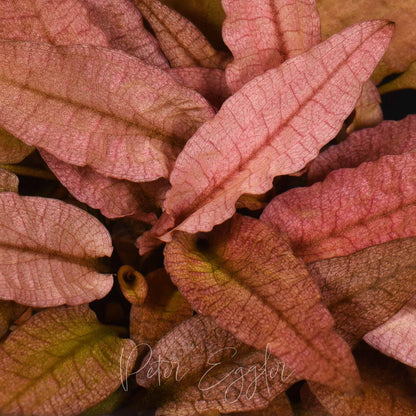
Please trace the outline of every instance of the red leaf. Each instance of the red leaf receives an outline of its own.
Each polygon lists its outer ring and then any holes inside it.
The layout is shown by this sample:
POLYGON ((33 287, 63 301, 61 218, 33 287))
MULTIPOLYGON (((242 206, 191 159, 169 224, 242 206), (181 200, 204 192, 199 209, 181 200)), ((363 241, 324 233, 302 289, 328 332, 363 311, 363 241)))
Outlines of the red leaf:
MULTIPOLYGON (((321 147, 335 136, 358 99, 362 84, 368 77, 384 51, 392 34, 392 26, 382 20, 362 23, 348 29, 320 44, 309 51, 286 62, 277 69, 273 69, 251 81, 224 103, 221 109, 213 120, 206 122, 188 142, 178 158, 170 177, 172 188, 167 194, 164 207, 168 216, 172 217, 175 229, 189 232, 208 231, 215 225, 228 219, 235 211, 235 202, 244 193, 261 194, 271 188, 274 176, 298 171, 308 162, 315 157, 321 147)), ((165 242, 170 240, 170 234, 162 235, 160 225, 158 234, 165 242)), ((170 222, 163 218, 161 222, 170 222)))
POLYGON ((22 197, 13 193, 0 193, 0 299, 13 300, 21 304, 37 307, 54 306, 64 304, 75 305, 89 302, 104 297, 110 290, 113 284, 112 275, 100 273, 98 258, 112 255, 111 237, 102 224, 84 211, 58 200, 35 197, 22 197))
POLYGON ((156 221, 157 217, 155 213, 160 207, 161 200, 169 186, 168 182, 163 179, 151 182, 136 183, 103 176, 89 167, 80 167, 68 164, 61 161, 45 151, 40 151, 41 155, 49 167, 59 180, 75 198, 82 202, 87 204, 93 208, 98 209, 108 218, 116 218, 134 215, 135 219, 152 224, 156 221))
POLYGON ((198 236, 179 232, 165 248, 165 266, 172 280, 197 312, 211 317, 223 328, 229 331, 244 342, 259 349, 270 348, 270 352, 277 356, 296 372, 297 376, 329 384, 343 390, 351 388, 357 381, 358 375, 350 350, 345 342, 335 332, 333 319, 322 303, 319 290, 308 273, 304 264, 293 255, 287 243, 262 222, 253 218, 236 215, 233 219, 219 227, 203 241, 199 240, 198 236))
POLYGON ((410 115, 399 121, 385 121, 376 127, 363 130, 352 134, 343 142, 335 146, 330 147, 319 155, 310 165, 308 171, 308 181, 313 182, 322 180, 330 171, 342 168, 350 168, 359 166, 362 163, 368 161, 374 161, 385 155, 397 155, 416 151, 416 115, 410 115))
POLYGON ((159 42, 161 48, 169 60, 172 67, 178 67, 197 66, 211 68, 224 68, 226 60, 224 54, 217 52, 210 44, 201 32, 193 24, 180 14, 162 3, 158 0, 133 0, 137 7, 152 27, 159 42))
POLYGON ((221 0, 227 17, 223 24, 223 39, 233 54, 234 58, 233 62, 227 66, 226 75, 228 84, 234 93, 246 83, 257 76, 262 74, 269 69, 277 67, 284 61, 306 51, 320 42, 320 22, 315 0, 292 1, 288 0, 221 0))
POLYGON ((341 169, 334 171, 323 181, 306 188, 295 188, 275 197, 263 212, 261 219, 287 235, 294 252, 308 263, 321 259, 347 255, 367 247, 400 238, 416 236, 416 178, 414 174, 416 167, 416 152, 402 155, 385 156, 374 162, 367 162, 354 169, 341 169))
POLYGON ((118 51, 88 46, 54 46, 38 43, 3 41, 0 45, 1 104, 0 109, 0 123, 9 131, 26 142, 44 149, 65 162, 79 166, 89 166, 103 175, 134 181, 148 181, 167 176, 176 156, 186 141, 202 123, 213 117, 213 110, 199 94, 178 84, 164 71, 145 64, 140 60, 118 51))

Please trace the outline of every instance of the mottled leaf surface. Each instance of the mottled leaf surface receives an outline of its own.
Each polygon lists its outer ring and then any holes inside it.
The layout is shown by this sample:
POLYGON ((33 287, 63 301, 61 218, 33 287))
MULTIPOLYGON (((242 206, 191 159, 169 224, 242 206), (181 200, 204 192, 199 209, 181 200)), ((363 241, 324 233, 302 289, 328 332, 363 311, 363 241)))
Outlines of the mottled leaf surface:
POLYGON ((416 367, 416 298, 413 298, 395 315, 384 324, 365 335, 364 339, 368 344, 382 352, 384 354, 392 357, 412 367, 416 367))
POLYGON ((149 182, 136 183, 124 180, 107 177, 98 173, 89 167, 80 167, 63 162, 46 151, 41 151, 41 155, 51 170, 60 181, 76 199, 87 204, 93 208, 98 209, 108 218, 117 218, 134 215, 135 218, 143 222, 154 223, 157 218, 155 212, 160 209, 161 199, 168 187, 167 181, 163 179, 149 182))
POLYGON ((335 136, 343 122, 354 106, 360 94, 362 84, 371 73, 377 60, 381 57, 392 33, 391 25, 381 20, 363 23, 350 28, 296 57, 254 79, 226 101, 213 120, 206 122, 188 142, 178 158, 170 178, 172 189, 168 191, 164 206, 166 213, 154 231, 166 241, 170 239, 170 234, 163 235, 163 231, 173 227, 187 232, 210 231, 214 225, 224 221, 234 214, 236 201, 243 193, 260 194, 270 189, 275 176, 299 171, 308 162, 315 157, 321 147, 335 136))
POLYGON ((330 311, 336 323, 337 332, 353 347, 369 331, 380 326, 402 308, 405 303, 413 297, 416 292, 416 238, 395 240, 358 251, 348 256, 322 260, 308 265, 309 272, 321 290, 323 301, 330 311))
POLYGON ((20 162, 33 151, 33 147, 29 146, 17 139, 6 131, 0 127, 0 163, 5 164, 12 164, 20 162))
POLYGON ((319 290, 309 275, 305 265, 294 256, 286 242, 268 226, 256 219, 235 215, 233 219, 218 228, 204 240, 197 236, 179 232, 165 250, 165 266, 172 280, 198 313, 210 316, 223 328, 228 330, 244 342, 260 349, 270 348, 270 352, 278 357, 294 370, 299 377, 315 380, 343 389, 351 388, 358 381, 358 375, 350 350, 345 342, 336 334, 332 317, 322 303, 319 290))
POLYGON ((101 298, 109 292, 114 283, 111 275, 101 273, 98 258, 111 255, 112 251, 111 238, 104 226, 95 218, 80 209, 58 200, 35 197, 22 197, 14 193, 0 193, 0 298, 6 300, 14 300, 19 303, 37 307, 53 306, 63 304, 82 304, 101 298))
POLYGON ((226 76, 228 84, 234 93, 246 83, 257 76, 272 68, 278 67, 284 61, 306 51, 320 42, 320 23, 315 0, 304 0, 300 1, 286 0, 250 0, 222 0, 222 4, 226 14, 226 18, 223 24, 223 39, 233 54, 234 60, 226 67, 226 76))
POLYGON ((222 53, 216 51, 207 40, 197 27, 180 14, 162 3, 158 0, 134 0, 135 4, 145 18, 150 24, 159 42, 160 47, 168 59, 172 67, 177 67, 198 66, 210 68, 224 68, 226 60, 226 56, 222 53))
POLYGON ((1 169, 0 167, 0 192, 18 192, 18 188, 19 182, 18 178, 14 173, 7 171, 9 170, 1 169))
POLYGON ((416 58, 416 31, 413 17, 416 12, 416 4, 410 0, 400 0, 396 2, 392 2, 383 0, 358 0, 343 4, 340 8, 340 2, 329 0, 317 0, 317 5, 321 21, 322 34, 324 39, 348 26, 366 19, 388 19, 395 22, 396 28, 394 37, 391 44, 372 77, 376 85, 385 77, 390 74, 403 72, 416 58))
POLYGON ((199 94, 178 84, 166 73, 122 52, 89 46, 59 46, 24 42, 2 41, 0 45, 0 86, 2 90, 0 97, 0 123, 25 142, 42 148, 61 160, 79 166, 90 166, 103 175, 135 181, 149 181, 168 175, 174 159, 186 141, 202 123, 213 116, 213 110, 199 94))
POLYGON ((172 283, 164 269, 159 269, 146 276, 146 280, 148 283, 148 294, 143 304, 139 305, 132 305, 130 316, 130 337, 138 344, 143 344, 138 350, 146 350, 145 344, 152 346, 166 334, 183 321, 192 316, 193 312, 191 307, 187 301, 172 283))
POLYGON ((4 415, 46 415, 75 415, 103 400, 120 386, 121 381, 120 376, 130 372, 134 364, 135 355, 134 344, 131 340, 118 338, 116 329, 101 324, 86 304, 78 307, 63 307, 50 309, 40 312, 12 333, 0 347, 0 412, 4 415))
POLYGON ((275 227, 287 236, 295 253, 308 263, 321 259, 347 255, 367 247, 400 238, 416 236, 416 204, 416 178, 414 174, 416 167, 416 152, 402 155, 385 156, 374 162, 367 162, 354 169, 341 169, 334 171, 323 181, 306 188, 295 188, 275 197, 262 213, 261 220, 275 227))
POLYGON ((164 337, 144 359, 137 375, 137 380, 140 385, 154 389, 159 402, 164 399, 165 403, 158 408, 157 415, 176 416, 183 416, 215 410, 226 413, 264 408, 278 395, 283 392, 297 380, 295 374, 280 360, 264 351, 257 351, 243 344, 226 331, 218 327, 211 318, 197 315, 182 323, 164 337), (158 365, 165 375, 159 379, 157 371, 158 365), (158 385, 163 388, 157 391, 158 385))
POLYGON ((362 162, 375 161, 384 155, 399 155, 403 153, 412 152, 416 151, 416 115, 410 115, 399 121, 386 120, 374 128, 361 130, 352 134, 344 141, 337 145, 331 147, 319 154, 317 158, 312 161, 308 169, 308 178, 309 182, 314 182, 323 180, 326 175, 333 170, 344 168, 351 168, 359 166, 362 162))

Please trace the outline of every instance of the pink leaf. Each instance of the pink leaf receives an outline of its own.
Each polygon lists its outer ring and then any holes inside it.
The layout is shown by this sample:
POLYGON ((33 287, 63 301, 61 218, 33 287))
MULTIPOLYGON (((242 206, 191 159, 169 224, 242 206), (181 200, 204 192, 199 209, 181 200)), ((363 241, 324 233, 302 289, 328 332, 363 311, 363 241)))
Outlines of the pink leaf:
POLYGON ((0 122, 5 128, 27 143, 44 149, 65 162, 79 166, 89 166, 103 175, 134 181, 148 181, 167 176, 176 156, 186 141, 202 123, 213 117, 213 110, 199 94, 178 84, 164 71, 145 64, 140 60, 118 51, 88 46, 55 46, 37 43, 5 41, 0 43, 0 85, 1 89, 0 122))
POLYGON ((364 339, 368 344, 382 352, 384 354, 392 357, 412 367, 416 367, 416 296, 400 311, 384 324, 365 335, 364 339))
POLYGON ((342 168, 350 168, 359 166, 362 162, 374 161, 385 155, 398 155, 403 153, 416 151, 416 115, 410 115, 399 121, 385 121, 376 127, 363 130, 353 133, 343 142, 335 146, 330 147, 319 155, 310 165, 308 171, 308 180, 312 183, 323 179, 330 171, 342 168))
POLYGON ((197 312, 212 317, 219 326, 227 330, 244 342, 258 349, 269 348, 271 353, 278 357, 294 370, 299 377, 314 380, 346 390, 356 385, 358 375, 350 349, 342 338, 335 332, 333 319, 322 303, 319 290, 309 275, 304 263, 295 257, 286 242, 268 226, 256 219, 241 216, 237 214, 229 221, 217 228, 203 240, 197 236, 179 232, 165 248, 165 266, 173 282, 197 312))
POLYGON ((85 44, 110 47, 114 49, 120 49, 142 59, 147 63, 164 68, 168 67, 166 60, 158 47, 157 42, 144 27, 140 13, 128 0, 117 0, 117 2, 110 0, 61 0, 52 4, 50 0, 19 0, 18 2, 12 1, 3 1, 0 6, 0 38, 12 40, 40 41, 57 45, 80 44, 85 44))
POLYGON ((0 299, 13 300, 21 304, 37 307, 43 307, 59 305, 66 303, 72 305, 86 303, 103 297, 109 292, 113 284, 113 277, 108 274, 101 274, 98 258, 112 255, 111 237, 102 224, 84 211, 58 200, 35 197, 22 197, 13 193, 0 193, 0 299))
POLYGON ((177 82, 187 87, 195 90, 203 96, 213 105, 217 108, 220 108, 223 103, 231 94, 231 93, 226 83, 224 71, 219 69, 215 69, 200 67, 184 67, 180 68, 173 68, 168 72, 177 82))
POLYGON ((93 208, 101 210, 102 214, 108 218, 116 218, 134 215, 137 220, 150 223, 154 223, 157 218, 155 212, 160 208, 159 201, 169 186, 167 181, 163 179, 151 182, 136 183, 103 176, 88 167, 80 167, 68 164, 61 161, 45 151, 41 151, 41 155, 52 171, 73 196, 82 202, 87 204, 93 208))
POLYGON ((159 42, 160 47, 169 60, 172 67, 178 67, 197 66, 211 68, 225 68, 226 58, 223 53, 217 52, 210 44, 197 27, 180 14, 162 3, 158 0, 133 0, 137 7, 152 27, 159 42))
POLYGON ((221 0, 227 17, 223 25, 223 36, 225 42, 233 54, 234 58, 233 62, 227 66, 226 75, 228 84, 234 93, 246 83, 257 76, 262 74, 269 69, 277 67, 286 60, 306 51, 320 42, 320 22, 315 0, 304 0, 300 1, 286 0, 221 0))
POLYGON ((414 173, 416 169, 416 152, 402 155, 385 156, 374 162, 367 162, 354 169, 341 169, 334 171, 323 181, 306 188, 295 188, 275 197, 263 212, 261 219, 287 235, 296 254, 301 257, 308 263, 321 259, 347 255, 367 247, 400 238, 416 236, 416 178, 414 173))
MULTIPOLYGON (((277 69, 273 69, 251 81, 224 103, 214 119, 204 124, 188 142, 178 158, 170 178, 172 189, 168 191, 164 206, 166 213, 160 222, 170 223, 165 217, 170 217, 175 229, 189 232, 210 231, 214 225, 224 221, 234 214, 236 201, 243 193, 260 194, 271 188, 273 177, 298 171, 314 158, 322 146, 334 137, 341 127, 343 121, 352 110, 359 96, 362 86, 386 48, 392 33, 392 26, 383 20, 362 23, 347 29, 315 47, 309 51, 286 62, 277 69)), ((158 235, 165 241, 169 241, 171 236, 158 227, 158 235)))

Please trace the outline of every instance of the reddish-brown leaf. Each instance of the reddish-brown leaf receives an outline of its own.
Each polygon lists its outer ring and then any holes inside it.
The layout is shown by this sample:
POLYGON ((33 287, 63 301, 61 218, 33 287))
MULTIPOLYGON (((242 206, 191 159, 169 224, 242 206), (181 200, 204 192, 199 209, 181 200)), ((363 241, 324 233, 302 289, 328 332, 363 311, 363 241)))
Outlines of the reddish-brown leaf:
POLYGON ((211 316, 222 328, 226 329, 244 342, 259 349, 270 348, 270 352, 277 356, 296 372, 299 377, 315 380, 343 389, 351 388, 358 381, 358 375, 350 350, 347 345, 335 331, 333 318, 322 303, 319 290, 309 275, 305 265, 294 256, 286 242, 268 226, 256 219, 237 215, 202 240, 196 235, 178 233, 165 249, 165 266, 173 281, 197 312, 211 316))
POLYGON ((330 171, 342 168, 351 168, 359 166, 362 162, 374 161, 385 155, 397 155, 416 151, 416 115, 410 115, 399 121, 394 121, 388 120, 373 128, 360 131, 352 134, 343 142, 335 146, 331 146, 312 161, 308 169, 308 179, 311 183, 322 180, 330 171))
POLYGON ((208 231, 215 225, 228 219, 235 211, 235 203, 243 193, 261 194, 271 188, 274 176, 298 171, 314 158, 321 147, 335 136, 358 99, 362 85, 371 73, 377 61, 382 55, 392 34, 392 25, 383 21, 373 21, 359 24, 346 30, 323 43, 254 79, 226 101, 214 119, 204 124, 188 142, 178 158, 170 178, 173 187, 168 191, 164 206, 166 213, 153 232, 168 242, 172 236, 162 233, 172 228, 189 232, 208 231))
POLYGON ((211 68, 224 68, 227 59, 224 54, 216 51, 207 40, 197 27, 180 14, 162 3, 158 0, 133 0, 137 7, 152 27, 159 42, 160 47, 169 60, 172 67, 178 67, 197 66, 211 68))
POLYGON ((223 38, 233 55, 234 59, 232 63, 227 66, 226 71, 227 82, 233 92, 237 91, 246 83, 257 76, 272 68, 278 67, 284 61, 306 51, 320 42, 320 22, 315 0, 304 0, 300 1, 284 0, 222 0, 222 4, 226 14, 226 18, 223 24, 223 38))
POLYGON ((6 300, 14 300, 19 303, 37 307, 42 307, 66 304, 82 304, 101 298, 109 292, 113 284, 112 275, 101 273, 98 258, 111 255, 112 251, 110 235, 102 224, 83 210, 57 200, 35 197, 22 197, 13 193, 0 193, 0 298, 6 300))
POLYGON ((412 367, 416 367, 416 296, 404 306, 400 311, 384 324, 365 335, 364 339, 368 344, 382 352, 384 354, 392 357, 412 367))
POLYGON ((0 192, 18 192, 18 189, 19 181, 17 176, 7 170, 3 169, 0 168, 0 192))
POLYGON ((11 324, 23 313, 26 308, 25 307, 14 302, 8 301, 0 301, 0 340, 6 334, 9 329, 11 324))
POLYGON ((266 409, 250 411, 248 412, 243 412, 233 413, 232 416, 292 416, 294 415, 288 398, 286 394, 282 393, 277 396, 266 409))
POLYGON ((98 173, 89 167, 81 167, 72 165, 61 161, 49 153, 42 150, 40 153, 50 169, 73 196, 82 202, 87 204, 93 208, 98 209, 108 218, 116 218, 134 215, 137 220, 152 224, 158 219, 155 213, 160 208, 163 197, 169 187, 167 180, 161 179, 151 182, 136 183, 104 176, 98 173))
POLYGON ((416 292, 416 238, 394 240, 383 244, 370 247, 344 257, 337 257, 318 261, 308 265, 309 272, 321 290, 323 303, 327 306, 335 320, 337 331, 348 342, 350 346, 354 346, 369 331, 379 326, 386 321, 402 308, 404 304, 412 298, 416 292))
POLYGON ((408 153, 403 155, 385 156, 374 162, 367 162, 354 169, 341 169, 334 171, 323 181, 306 188, 295 188, 275 197, 263 212, 261 219, 271 225, 287 236, 296 255, 300 256, 308 263, 321 259, 347 255, 367 247, 400 238, 416 236, 416 178, 414 174, 416 167, 416 153, 408 153))
MULTIPOLYGON (((193 312, 191 306, 172 283, 169 278, 164 269, 159 269, 146 276, 148 284, 148 295, 142 305, 132 305, 130 316, 130 337, 138 344, 146 344, 152 347, 158 341, 167 333, 187 318, 191 317, 193 312)), ((146 350, 145 345, 142 345, 138 350, 146 350)))
POLYGON ((153 389, 163 388, 155 391, 159 403, 165 401, 158 409, 155 415, 178 416, 187 416, 215 410, 226 413, 264 408, 278 395, 283 392, 298 379, 296 375, 282 361, 265 351, 258 351, 243 344, 229 333, 218 327, 212 319, 197 315, 182 323, 160 340, 144 359, 137 373, 137 380, 140 385, 153 389))
POLYGON ((167 176, 178 153, 186 141, 204 121, 213 117, 213 111, 206 101, 197 93, 176 83, 166 72, 145 64, 140 60, 118 51, 84 45, 80 46, 55 46, 39 43, 4 41, 0 43, 0 123, 12 133, 26 142, 42 148, 61 160, 79 166, 90 166, 102 175, 135 181, 148 181, 167 176))

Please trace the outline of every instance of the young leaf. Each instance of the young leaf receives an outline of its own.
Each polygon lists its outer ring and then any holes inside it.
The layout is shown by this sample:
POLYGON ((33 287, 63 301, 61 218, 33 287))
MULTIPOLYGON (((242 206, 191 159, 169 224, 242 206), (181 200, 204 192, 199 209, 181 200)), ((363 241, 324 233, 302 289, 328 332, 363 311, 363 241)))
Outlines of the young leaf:
POLYGON ((123 265, 119 270, 117 274, 119 284, 125 298, 133 305, 142 305, 147 295, 148 289, 147 283, 143 275, 132 267, 127 265, 123 265))
POLYGON ((49 153, 41 150, 41 155, 51 170, 61 182, 76 199, 87 204, 91 207, 100 210, 105 217, 110 218, 118 218, 133 215, 138 220, 152 224, 157 220, 156 212, 160 207, 162 198, 169 186, 168 182, 163 179, 151 182, 136 183, 104 176, 98 173, 89 167, 81 167, 72 165, 61 161, 49 153))
POLYGON ((33 151, 33 147, 29 146, 17 139, 6 131, 0 127, 0 164, 13 164, 21 162, 25 158, 33 151))
POLYGON ((18 189, 19 181, 17 176, 7 170, 3 169, 0 168, 0 192, 18 192, 18 189))
POLYGON ((86 304, 76 307, 63 307, 45 310, 37 314, 11 334, 0 347, 0 413, 6 415, 37 415, 41 416, 62 415, 76 415, 104 399, 119 387, 121 382, 129 373, 134 365, 136 354, 133 341, 126 339, 120 339, 117 335, 117 329, 99 323, 95 315, 86 304))
POLYGON ((395 240, 382 244, 370 247, 344 257, 338 257, 322 260, 308 265, 309 272, 321 290, 323 302, 330 311, 336 323, 337 332, 347 341, 350 346, 354 346, 369 331, 379 326, 401 309, 404 304, 416 294, 416 238, 412 238, 395 240))
POLYGON ((320 42, 320 21, 316 7, 315 0, 292 1, 286 0, 270 0, 266 1, 256 0, 222 0, 222 4, 227 16, 223 24, 223 38, 233 55, 234 59, 232 63, 227 66, 226 71, 227 82, 234 93, 250 80, 272 68, 278 67, 282 62, 308 50, 320 42))
POLYGON ((349 134, 356 130, 359 130, 363 128, 376 126, 378 124, 383 120, 383 113, 380 105, 381 101, 380 95, 377 88, 371 80, 364 83, 362 92, 355 108, 355 116, 352 123, 348 127, 346 131, 349 134))
POLYGON ((414 174, 416 167, 416 153, 409 153, 402 155, 385 156, 374 162, 367 162, 354 169, 341 169, 334 171, 323 181, 306 188, 295 188, 275 197, 262 213, 261 220, 274 227, 287 236, 294 252, 308 263, 321 259, 347 255, 367 247, 400 238, 416 236, 416 178, 414 174))
POLYGON ((166 73, 158 68, 146 65, 140 60, 118 51, 84 45, 78 46, 55 46, 37 43, 5 41, 0 43, 0 123, 11 132, 26 142, 42 148, 61 160, 79 166, 89 166, 104 175, 134 181, 150 181, 168 175, 174 159, 186 141, 202 123, 213 117, 213 110, 199 94, 178 84, 166 73))
POLYGON ((224 69, 226 60, 225 55, 215 50, 206 39, 197 27, 180 14, 166 6, 158 0, 133 0, 137 7, 152 27, 159 42, 160 47, 168 59, 172 67, 178 67, 197 66, 211 68, 217 68, 224 69))
POLYGON ((416 296, 395 315, 384 324, 365 335, 364 339, 368 344, 382 352, 384 354, 392 357, 412 367, 416 367, 416 296))
MULTIPOLYGON (((346 30, 323 43, 254 79, 226 101, 213 120, 206 122, 188 142, 178 158, 170 177, 172 188, 168 191, 164 205, 166 212, 160 223, 176 229, 189 232, 208 231, 215 225, 228 219, 235 211, 235 203, 243 193, 261 194, 270 189, 275 176, 299 171, 308 162, 315 157, 321 147, 335 136, 347 116, 353 108, 359 96, 362 84, 368 77, 387 45, 392 33, 392 25, 383 21, 373 21, 359 24, 346 30)), ((169 241, 171 237, 160 225, 155 228, 163 241, 169 241)))
POLYGON ((145 344, 152 346, 166 334, 186 319, 191 317, 193 313, 191 306, 172 283, 164 269, 159 269, 146 276, 148 284, 148 295, 142 305, 132 305, 130 316, 130 337, 138 344, 143 344, 138 350, 145 350, 145 344))
POLYGON ((388 19, 395 22, 397 28, 391 44, 372 77, 373 81, 377 84, 390 74, 400 73, 406 70, 410 63, 416 60, 416 33, 413 16, 416 14, 416 2, 405 0, 400 0, 393 2, 382 0, 355 0, 341 6, 338 1, 328 0, 317 0, 317 5, 321 21, 322 34, 324 39, 341 30, 348 26, 366 19, 388 19))
POLYGON ((296 375, 281 361, 266 351, 258 351, 243 344, 226 331, 218 327, 212 319, 197 315, 182 323, 160 340, 144 359, 137 373, 137 382, 141 385, 152 389, 162 405, 158 407, 157 415, 176 416, 185 416, 217 410, 223 413, 260 409, 268 406, 273 399, 284 391, 297 380, 296 375))
POLYGON ((111 255, 112 248, 110 235, 101 223, 81 209, 57 200, 35 197, 22 197, 13 193, 0 193, 0 299, 13 300, 22 304, 37 307, 44 307, 65 304, 82 304, 101 298, 109 292, 113 284, 112 276, 100 273, 98 258, 111 255))
POLYGON ((197 236, 179 232, 165 248, 165 266, 172 280, 197 312, 212 317, 220 327, 226 329, 244 342, 258 349, 265 349, 269 345, 271 353, 277 356, 296 372, 298 376, 334 386, 341 389, 349 389, 357 383, 358 375, 350 350, 345 342, 335 332, 333 319, 322 303, 319 290, 309 275, 305 265, 293 255, 287 243, 267 225, 253 218, 236 215, 228 222, 220 226, 204 240, 197 236))
POLYGON ((337 145, 331 147, 319 154, 317 158, 312 161, 308 169, 308 179, 310 183, 316 182, 324 179, 327 174, 333 170, 344 168, 351 168, 359 166, 362 162, 374 161, 385 155, 399 155, 405 153, 416 151, 416 115, 410 115, 399 121, 394 121, 388 120, 373 128, 359 131, 352 134, 344 141, 337 145))

